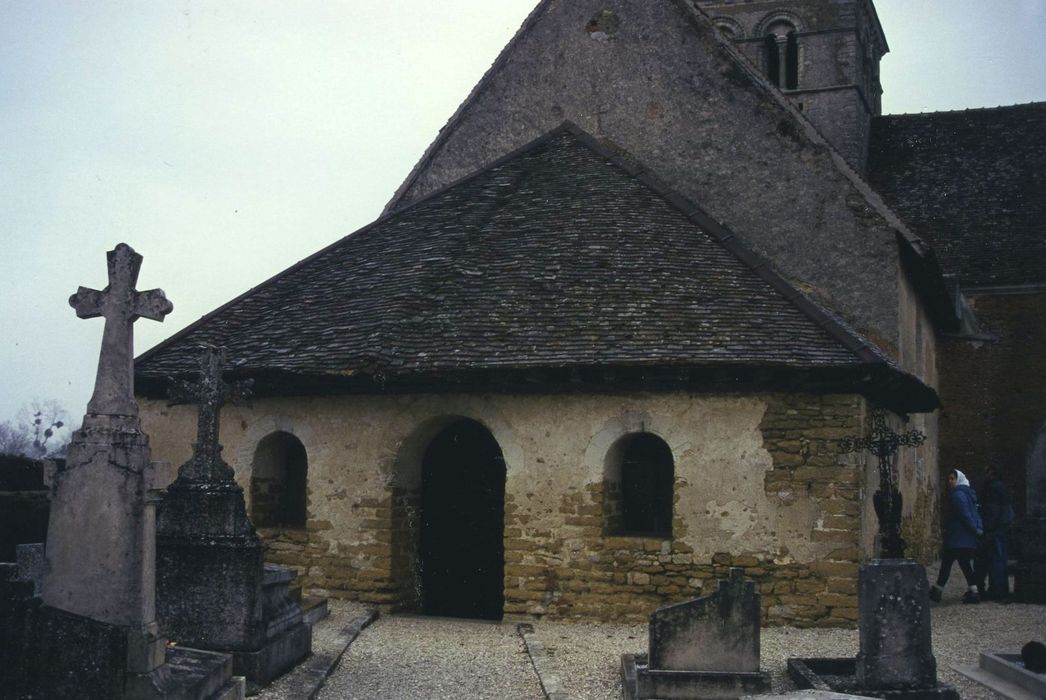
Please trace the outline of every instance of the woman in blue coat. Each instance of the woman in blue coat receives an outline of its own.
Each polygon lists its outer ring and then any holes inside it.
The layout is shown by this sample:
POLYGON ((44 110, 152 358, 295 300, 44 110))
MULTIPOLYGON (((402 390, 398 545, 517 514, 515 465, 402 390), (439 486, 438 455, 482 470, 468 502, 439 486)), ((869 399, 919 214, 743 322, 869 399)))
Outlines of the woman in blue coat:
POLYGON ((945 526, 941 565, 936 584, 931 587, 930 598, 936 602, 941 600, 943 588, 949 577, 953 562, 957 561, 969 588, 962 598, 962 603, 979 603, 980 599, 972 564, 979 537, 983 534, 983 526, 978 510, 976 496, 966 476, 960 470, 952 470, 948 475, 948 485, 950 492, 948 511, 945 526))

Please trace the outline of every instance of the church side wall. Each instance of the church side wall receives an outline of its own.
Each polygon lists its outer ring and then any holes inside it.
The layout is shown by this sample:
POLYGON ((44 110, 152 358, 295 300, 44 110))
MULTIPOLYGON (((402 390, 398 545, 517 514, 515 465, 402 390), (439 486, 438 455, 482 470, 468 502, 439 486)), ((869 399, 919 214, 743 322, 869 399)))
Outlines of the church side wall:
MULTIPOLYGON (((411 608, 417 597, 412 562, 415 554, 421 458, 431 437, 457 416, 482 422, 497 441, 506 462, 504 611, 508 616, 562 619, 645 619, 654 607, 709 592, 730 566, 740 566, 759 583, 767 623, 851 627, 857 620, 856 585, 858 562, 871 554, 861 542, 875 523, 863 514, 862 499, 874 468, 864 455, 840 455, 838 439, 867 431, 867 405, 861 397, 788 395, 706 396, 681 393, 655 394, 518 396, 490 395, 349 396, 326 398, 256 399, 253 408, 226 407, 222 419, 223 452, 248 496, 253 453, 263 437, 280 430, 300 438, 308 454, 308 521, 304 530, 266 533, 270 559, 297 566, 307 587, 319 592, 399 608, 411 608), (603 526, 604 471, 609 450, 621 437, 638 432, 653 432, 670 447, 675 464, 672 538, 605 536, 603 526)), ((188 459, 196 421, 190 409, 142 400, 142 415, 155 457, 176 465, 188 459)))
POLYGON ((997 464, 1011 490, 1018 513, 1025 512, 1026 481, 1025 474, 1026 460, 1037 434, 1046 422, 1046 352, 1046 293, 987 293, 965 290, 978 320, 996 339, 989 341, 946 340, 941 347, 941 391, 944 407, 942 413, 941 470, 957 468, 968 474, 977 486, 987 464, 997 464))

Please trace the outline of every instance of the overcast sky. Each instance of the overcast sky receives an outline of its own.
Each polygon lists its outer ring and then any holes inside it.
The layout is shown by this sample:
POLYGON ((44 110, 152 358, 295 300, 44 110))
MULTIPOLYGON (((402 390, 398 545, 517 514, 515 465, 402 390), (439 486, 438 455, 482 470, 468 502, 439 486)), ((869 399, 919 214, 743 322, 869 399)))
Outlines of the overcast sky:
MULTIPOLYGON (((375 219, 432 139, 513 34, 537 0, 293 0, 164 0, 0 0, 0 420, 14 417, 20 406, 36 399, 59 399, 78 421, 91 392, 103 322, 78 320, 66 300, 79 286, 105 287, 105 252, 123 240, 145 257, 138 289, 163 288, 176 308, 163 324, 141 319, 136 325, 136 355, 282 269, 375 219)), ((891 51, 882 63, 885 113, 973 108, 1046 100, 1046 0, 876 0, 891 51)))

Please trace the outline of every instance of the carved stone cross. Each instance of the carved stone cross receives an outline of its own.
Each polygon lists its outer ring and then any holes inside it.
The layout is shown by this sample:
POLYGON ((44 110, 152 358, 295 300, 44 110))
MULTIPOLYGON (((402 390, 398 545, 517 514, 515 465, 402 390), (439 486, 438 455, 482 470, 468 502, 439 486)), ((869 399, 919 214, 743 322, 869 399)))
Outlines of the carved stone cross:
POLYGON ((179 476, 196 481, 213 481, 231 479, 233 475, 232 469, 222 461, 220 455, 222 448, 219 442, 220 418, 221 406, 227 401, 239 405, 246 405, 250 397, 251 380, 229 384, 222 381, 224 349, 211 346, 203 346, 200 360, 200 372, 198 381, 172 380, 168 392, 171 405, 190 403, 198 404, 198 431, 192 459, 179 470, 179 476))
POLYGON ((139 317, 160 321, 174 309, 160 289, 140 292, 134 289, 143 258, 129 246, 122 243, 107 253, 109 285, 102 291, 80 287, 68 300, 80 318, 105 317, 105 323, 94 391, 87 408, 87 414, 137 416, 137 407, 133 398, 133 325, 139 317))
POLYGON ((844 453, 865 450, 871 451, 878 459, 880 486, 873 499, 879 524, 881 558, 903 558, 905 545, 900 529, 902 506, 902 497, 898 489, 893 459, 901 446, 919 446, 927 439, 924 433, 914 430, 903 433, 894 432, 886 423, 885 412, 876 408, 873 412, 873 429, 869 436, 851 436, 841 440, 840 451, 844 453))

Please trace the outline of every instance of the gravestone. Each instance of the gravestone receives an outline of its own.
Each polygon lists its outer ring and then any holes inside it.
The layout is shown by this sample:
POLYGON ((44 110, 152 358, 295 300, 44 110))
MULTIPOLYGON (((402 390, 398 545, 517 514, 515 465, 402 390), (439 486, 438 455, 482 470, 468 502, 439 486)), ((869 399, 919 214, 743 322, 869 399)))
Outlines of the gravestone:
POLYGON ((1019 541, 1019 560, 1013 570, 1014 578, 1014 600, 1026 603, 1046 604, 1046 424, 1038 432, 1029 452, 1026 467, 1026 516, 1014 527, 1014 535, 1019 541))
POLYGON ((156 487, 147 436, 142 432, 133 395, 133 323, 140 317, 161 321, 173 308, 161 290, 139 292, 134 289, 142 258, 123 243, 107 254, 109 285, 103 292, 82 287, 68 300, 80 318, 104 317, 105 323, 95 385, 81 429, 73 434, 64 465, 56 466, 48 475, 51 502, 46 555, 48 569, 41 596, 47 606, 128 629, 128 671, 150 673, 164 662, 164 641, 159 635, 154 606, 155 525, 154 512, 156 487))
POLYGON ((250 691, 267 684, 307 656, 311 649, 311 628, 303 622, 301 606, 291 597, 288 589, 296 574, 291 570, 263 563, 263 545, 247 516, 242 488, 235 482, 233 470, 222 460, 219 439, 220 409, 225 400, 246 401, 247 385, 222 382, 223 351, 208 347, 202 351, 199 382, 177 381, 171 388, 173 401, 198 403, 198 432, 192 458, 180 467, 158 510, 158 617, 165 632, 180 645, 232 653, 234 674, 246 676, 250 691))
POLYGON ((859 652, 857 657, 788 658, 787 671, 798 688, 839 692, 898 700, 959 700, 958 692, 951 686, 937 682, 936 661, 932 651, 929 586, 924 567, 916 562, 902 559, 868 561, 859 570, 859 652))
POLYGON ((872 413, 873 429, 869 435, 846 437, 841 442, 841 453, 870 450, 878 459, 880 487, 873 499, 879 523, 878 545, 882 558, 863 563, 859 569, 858 592, 860 649, 856 658, 788 658, 788 673, 799 688, 911 700, 959 700, 958 693, 950 686, 938 683, 932 647, 928 582, 924 566, 904 557, 905 543, 900 534, 901 495, 896 486, 895 458, 900 447, 921 445, 926 436, 918 431, 897 432, 889 426, 885 411, 875 408, 872 413))
POLYGON ((2 690, 18 698, 82 698, 86 700, 236 700, 243 697, 244 680, 232 678, 230 657, 203 651, 167 649, 155 618, 155 469, 133 397, 133 324, 140 316, 160 321, 173 308, 159 289, 140 293, 134 288, 142 258, 122 243, 107 254, 109 285, 102 291, 81 288, 69 300, 80 318, 105 317, 105 326, 94 391, 80 430, 74 432, 65 463, 50 463, 46 475, 51 504, 39 597, 34 594, 41 567, 38 547, 20 550, 20 566, 28 580, 9 575, 0 587, 0 602, 5 614, 0 626, 15 621, 0 636, 6 674, 2 690))
POLYGON ((737 698, 746 694, 767 692, 770 687, 770 675, 760 672, 760 598, 753 581, 744 578, 742 568, 731 568, 728 579, 721 579, 716 593, 679 604, 658 609, 651 617, 649 625, 649 652, 646 656, 622 655, 622 669, 625 698, 694 699, 717 698, 737 698))

